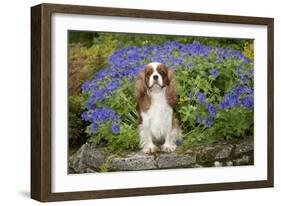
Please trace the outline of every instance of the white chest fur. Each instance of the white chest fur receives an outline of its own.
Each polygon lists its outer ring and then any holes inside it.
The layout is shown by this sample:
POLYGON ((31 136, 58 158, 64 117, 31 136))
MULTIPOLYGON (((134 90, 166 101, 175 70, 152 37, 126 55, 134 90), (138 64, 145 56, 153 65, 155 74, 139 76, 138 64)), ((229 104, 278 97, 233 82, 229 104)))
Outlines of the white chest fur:
POLYGON ((167 102, 166 95, 165 97, 166 88, 160 89, 162 88, 157 87, 151 91, 149 95, 151 96, 151 104, 149 109, 147 112, 143 112, 141 113, 142 121, 142 126, 149 130, 152 137, 153 138, 160 140, 158 139, 166 138, 166 135, 169 134, 172 129, 172 117, 173 111, 169 104, 167 102))

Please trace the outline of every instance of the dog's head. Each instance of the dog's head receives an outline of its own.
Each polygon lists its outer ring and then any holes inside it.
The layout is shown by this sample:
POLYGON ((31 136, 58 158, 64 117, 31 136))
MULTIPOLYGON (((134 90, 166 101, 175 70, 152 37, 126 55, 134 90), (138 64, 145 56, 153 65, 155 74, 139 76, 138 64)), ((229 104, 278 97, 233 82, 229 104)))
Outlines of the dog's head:
POLYGON ((166 88, 166 96, 168 101, 171 106, 174 106, 176 102, 176 81, 174 73, 174 71, 165 65, 161 63, 154 62, 147 65, 144 70, 141 71, 138 77, 136 84, 135 90, 135 94, 137 101, 142 101, 142 98, 150 91, 154 89, 158 90, 158 91, 163 89, 166 88))
POLYGON ((169 84, 174 76, 173 75, 173 70, 172 70, 165 65, 160 63, 154 62, 147 65, 140 76, 143 80, 148 89, 152 89, 154 87, 158 87, 163 88, 169 85, 169 84))

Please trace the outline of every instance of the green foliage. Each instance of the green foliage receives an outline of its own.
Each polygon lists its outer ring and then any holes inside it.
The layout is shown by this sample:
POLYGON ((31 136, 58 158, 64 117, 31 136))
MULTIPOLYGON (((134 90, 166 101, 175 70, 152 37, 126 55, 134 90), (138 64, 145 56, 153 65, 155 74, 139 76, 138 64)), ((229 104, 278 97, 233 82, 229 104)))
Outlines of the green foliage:
POLYGON ((75 44, 79 43, 86 47, 91 47, 93 42, 93 38, 98 35, 96 34, 98 33, 91 32, 87 32, 73 31, 69 31, 68 36, 69 34, 68 39, 69 37, 69 43, 74 44, 75 44))
POLYGON ((245 55, 246 56, 252 60, 254 59, 254 46, 253 42, 246 42, 244 45, 243 52, 245 55))
POLYGON ((84 129, 85 131, 86 124, 81 118, 82 109, 81 107, 81 103, 84 101, 82 97, 80 96, 69 96, 68 101, 68 108, 69 106, 68 115, 68 132, 69 142, 70 146, 75 146, 75 145, 83 143, 87 139, 84 129))
MULTIPOLYGON (((117 41, 111 36, 100 36, 92 39, 90 46, 85 46, 85 44, 89 44, 84 42, 82 37, 81 42, 77 40, 80 43, 70 43, 69 46, 69 89, 70 95, 79 95, 81 91, 81 87, 84 82, 91 79, 94 75, 98 71, 103 69, 108 66, 107 58, 112 54, 117 45, 117 41)), ((74 37, 78 39, 79 35, 75 31, 74 37)), ((97 36, 96 34, 89 36, 93 37, 97 36)), ((70 36, 72 36, 72 32, 70 32, 70 36)), ((83 37, 83 31, 81 35, 83 37)), ((69 42, 75 42, 74 40, 69 42)))
MULTIPOLYGON (((207 144, 213 144, 223 140, 231 140, 229 139, 244 137, 248 135, 253 135, 253 110, 250 110, 241 105, 240 105, 233 108, 221 109, 217 103, 223 101, 225 93, 231 93, 236 88, 243 84, 237 73, 237 67, 243 62, 236 58, 230 58, 220 63, 216 62, 217 56, 214 54, 210 54, 211 58, 198 57, 192 58, 193 68, 181 67, 176 69, 178 96, 178 104, 175 110, 179 117, 184 135, 182 147, 189 147, 190 145, 207 144), (207 103, 215 106, 217 112, 215 122, 211 127, 207 127, 204 123, 198 123, 197 116, 201 116, 204 121, 209 117, 209 112, 206 107, 207 103), (199 92, 206 94, 206 99, 204 103, 200 104, 196 95, 199 92), (211 70, 215 67, 219 74, 216 78, 211 75, 211 70)), ((253 63, 249 64, 244 64, 244 73, 246 73, 253 69, 253 63)), ((250 80, 249 85, 253 88, 253 81, 250 80)))
POLYGON ((137 118, 136 109, 136 104, 133 93, 134 93, 134 82, 124 79, 122 86, 112 94, 112 96, 109 101, 105 101, 101 103, 97 102, 98 107, 106 106, 110 108, 114 108, 115 111, 120 115, 120 119, 122 119, 122 122, 120 126, 120 134, 112 134, 112 122, 107 122, 106 124, 99 128, 99 134, 94 134, 92 130, 91 125, 88 126, 86 131, 90 137, 93 142, 98 143, 105 141, 107 146, 107 151, 117 153, 127 150, 134 150, 138 148, 138 134, 136 124, 136 116, 137 118))
POLYGON ((132 34, 134 35, 119 33, 90 32, 70 31, 69 34, 69 43, 73 45, 76 44, 80 44, 84 47, 89 48, 96 44, 105 45, 109 43, 114 40, 119 44, 113 47, 119 49, 129 46, 133 46, 152 45, 161 45, 167 41, 177 41, 184 44, 191 43, 195 41, 201 42, 202 44, 214 46, 219 46, 223 48, 228 48, 237 49, 242 51, 244 47, 247 42, 247 40, 240 39, 224 38, 204 37, 186 36, 161 35, 139 34, 132 34))

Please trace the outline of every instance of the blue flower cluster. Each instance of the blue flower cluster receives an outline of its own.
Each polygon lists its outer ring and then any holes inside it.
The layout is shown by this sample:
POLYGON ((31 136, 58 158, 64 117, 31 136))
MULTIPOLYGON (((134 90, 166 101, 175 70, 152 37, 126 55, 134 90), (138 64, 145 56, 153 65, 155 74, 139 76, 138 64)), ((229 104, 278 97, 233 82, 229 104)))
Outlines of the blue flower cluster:
POLYGON ((84 121, 88 121, 92 123, 92 129, 94 134, 98 133, 99 131, 99 124, 104 124, 108 122, 108 121, 112 122, 112 133, 117 134, 120 132, 120 128, 118 124, 119 120, 120 120, 120 116, 115 113, 114 111, 107 107, 103 107, 101 108, 97 108, 93 110, 88 111, 84 111, 82 114, 82 118, 84 121))
MULTIPOLYGON (((233 89, 232 93, 229 93, 225 94, 222 100, 219 104, 219 108, 223 110, 230 109, 231 109, 237 106, 243 106, 248 109, 252 109, 254 108, 253 89, 248 86, 241 86, 243 87, 238 87, 233 89)), ((206 105, 206 109, 208 110, 210 117, 206 119, 205 124, 207 127, 211 127, 214 122, 215 119, 217 114, 217 109, 215 106, 208 102, 206 105)), ((199 103, 202 104, 204 103, 206 98, 206 94, 200 92, 197 94, 199 103)), ((203 121, 202 116, 199 115, 197 118, 197 122, 201 124, 203 121)))
POLYGON ((214 118, 215 118, 217 114, 217 110, 216 109, 211 103, 207 103, 206 105, 206 109, 208 110, 211 117, 214 118))
POLYGON ((238 59, 240 59, 244 61, 244 62, 248 64, 252 61, 247 57, 244 54, 238 50, 233 50, 229 48, 223 49, 225 48, 216 48, 217 51, 216 52, 218 56, 218 62, 219 62, 223 61, 228 58, 235 57, 238 59))
POLYGON ((217 110, 215 106, 208 102, 206 105, 206 109, 208 110, 210 116, 204 121, 201 115, 198 115, 197 118, 197 122, 201 124, 205 123, 204 124, 208 127, 211 127, 213 124, 217 114, 217 110))
POLYGON ((202 92, 198 92, 200 93, 197 93, 198 100, 200 104, 203 104, 205 101, 207 97, 205 96, 207 95, 202 92))
POLYGON ((210 74, 211 72, 211 74, 215 79, 218 75, 218 70, 216 68, 212 68, 214 69, 211 69, 210 74))
MULTIPOLYGON (((195 42, 188 44, 183 44, 176 41, 169 41, 161 45, 144 45, 140 47, 130 46, 119 50, 115 50, 111 56, 108 59, 109 66, 106 68, 97 72, 92 80, 85 82, 82 86, 82 92, 89 94, 89 98, 86 107, 87 110, 83 112, 82 117, 84 120, 92 123, 92 129, 93 133, 99 133, 99 126, 109 121, 112 123, 112 133, 117 135, 120 131, 119 120, 120 118, 112 109, 105 107, 100 108, 97 106, 111 96, 114 91, 120 88, 124 79, 134 80, 139 73, 145 66, 149 62, 160 62, 174 68, 188 68, 192 70, 195 68, 194 64, 191 60, 192 57, 199 56, 206 58, 210 58, 210 52, 214 52, 217 56, 217 64, 229 58, 236 58, 242 60, 241 64, 237 69, 237 75, 240 76, 241 80, 245 86, 235 88, 232 93, 225 94, 224 99, 219 103, 219 107, 222 109, 232 108, 238 105, 242 105, 249 109, 253 109, 253 90, 247 86, 249 79, 253 77, 253 69, 247 73, 243 72, 243 64, 247 64, 251 62, 251 60, 238 50, 219 48, 205 45, 195 42)), ((207 103, 205 108, 209 111, 210 117, 205 120, 205 125, 211 128, 217 114, 217 110, 215 106, 207 103)), ((207 95, 202 92, 195 94, 189 93, 190 100, 197 97, 200 104, 206 104, 207 95)), ((217 78, 220 74, 217 68, 212 68, 209 72, 212 77, 217 78)), ((203 121, 202 116, 198 116, 197 121, 202 124, 203 121)))
POLYGON ((205 124, 207 127, 211 127, 213 125, 214 121, 214 119, 212 118, 207 118, 205 122, 205 124))
POLYGON ((233 108, 236 106, 243 106, 247 108, 248 109, 252 109, 254 108, 253 93, 253 89, 248 86, 244 85, 246 86, 238 87, 233 89, 232 93, 226 93, 223 99, 219 104, 219 107, 224 110, 226 109, 233 108), (245 96, 246 95, 248 96, 245 96))

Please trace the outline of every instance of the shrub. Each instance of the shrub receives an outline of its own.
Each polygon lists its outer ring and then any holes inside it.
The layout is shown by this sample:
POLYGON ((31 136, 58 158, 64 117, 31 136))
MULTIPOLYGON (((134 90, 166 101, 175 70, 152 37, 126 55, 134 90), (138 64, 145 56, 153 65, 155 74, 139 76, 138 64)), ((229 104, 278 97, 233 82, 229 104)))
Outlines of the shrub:
POLYGON ((110 151, 120 151, 130 149, 136 149, 138 146, 138 139, 136 121, 136 103, 133 96, 134 85, 134 81, 139 72, 143 69, 147 63, 155 61, 163 63, 175 70, 177 80, 178 98, 178 102, 174 111, 178 115, 184 135, 182 146, 201 143, 213 143, 225 139, 232 139, 240 137, 253 134, 253 62, 240 51, 228 48, 223 48, 216 46, 205 45, 198 42, 188 43, 187 44, 176 41, 168 41, 160 45, 154 45, 130 46, 120 49, 116 49, 108 59, 108 67, 96 73, 93 79, 84 83, 82 87, 83 94, 86 100, 82 106, 86 109, 82 114, 82 118, 89 124, 86 131, 93 141, 97 143, 105 141, 110 151))
POLYGON ((252 41, 252 43, 246 42, 243 48, 243 52, 245 56, 246 56, 252 60, 254 59, 254 46, 252 41))
POLYGON ((89 80, 96 72, 103 69, 107 67, 108 65, 107 59, 113 52, 116 46, 116 40, 109 36, 102 36, 94 39, 92 42, 90 47, 86 47, 79 43, 77 44, 69 44, 69 84, 68 86, 70 95, 80 95, 81 87, 84 82, 89 80))
POLYGON ((68 114, 69 118, 68 134, 69 144, 71 147, 75 147, 75 146, 83 144, 86 140, 87 138, 84 130, 87 125, 86 124, 81 118, 81 114, 83 111, 81 108, 81 103, 83 102, 83 98, 79 96, 69 96, 68 99, 69 110, 68 114))
POLYGON ((113 33, 91 32, 69 31, 69 44, 79 44, 84 47, 89 48, 93 46, 93 44, 103 44, 113 40, 117 41, 118 43, 115 48, 121 49, 128 46, 135 46, 139 47, 145 45, 162 45, 167 41, 171 41, 175 40, 182 44, 186 44, 191 43, 195 41, 199 41, 203 44, 213 46, 219 46, 223 48, 230 48, 234 49, 243 50, 245 44, 249 40, 226 38, 214 38, 190 36, 184 36, 162 35, 140 34, 133 34, 113 33))

